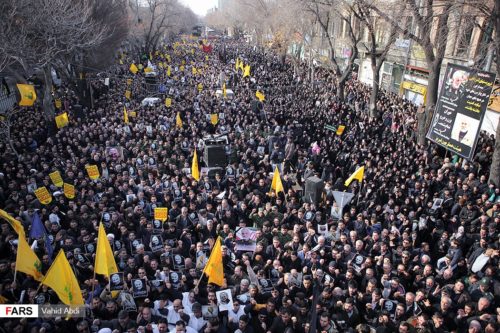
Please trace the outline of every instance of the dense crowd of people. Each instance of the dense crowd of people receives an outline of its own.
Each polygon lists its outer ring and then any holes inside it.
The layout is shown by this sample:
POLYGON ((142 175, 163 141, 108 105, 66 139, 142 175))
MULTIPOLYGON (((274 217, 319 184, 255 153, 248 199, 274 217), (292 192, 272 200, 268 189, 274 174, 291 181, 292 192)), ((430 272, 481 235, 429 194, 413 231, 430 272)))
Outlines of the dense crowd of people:
MULTIPOLYGON (((499 189, 487 182, 495 139, 482 133, 474 159, 467 162, 428 142, 423 146, 416 145, 416 106, 394 94, 382 92, 377 104, 381 117, 374 119, 368 116, 370 89, 353 78, 346 83, 345 102, 339 99, 331 70, 316 67, 313 83, 307 77, 307 65, 284 62, 271 52, 228 40, 214 43, 210 54, 188 41, 169 45, 151 55, 161 93, 146 84, 146 73, 130 74, 129 67, 132 62, 147 68, 149 56, 120 55, 121 64, 92 81, 95 105, 75 112, 81 101, 72 89, 62 89, 63 109, 69 113, 69 125, 50 135, 41 111, 35 108, 17 114, 12 130, 13 145, 21 157, 15 158, 10 145, 1 143, 0 206, 20 221, 28 232, 35 214, 40 215, 49 236, 33 245, 46 273, 52 261, 42 242, 51 242, 55 254, 62 248, 79 282, 89 312, 85 319, 1 319, 0 331, 11 332, 169 332, 232 333, 401 332, 498 332, 500 326, 499 241, 499 189), (109 278, 93 273, 98 225, 104 223, 120 274, 109 278), (222 240, 224 285, 209 284, 201 272, 219 235, 222 240), (207 173, 203 159, 204 139, 225 135, 224 152, 228 163, 207 173), (315 203, 303 197, 306 180, 315 176, 325 181, 324 193, 315 203), (65 182, 76 185, 76 197, 69 200, 48 176, 59 169, 65 182), (335 191, 355 193, 340 217, 331 215, 335 191), (237 247, 238 231, 252 227, 255 237, 252 251, 237 247), (46 206, 35 198, 34 189, 46 185, 54 199, 46 206), (281 171, 284 192, 269 191, 276 167, 281 171), (345 186, 344 181, 360 166, 365 166, 364 180, 345 186), (191 175, 191 162, 196 148, 202 172, 199 182, 191 175), (168 220, 164 223, 154 220, 154 208, 168 207, 168 220), (251 65, 251 76, 245 77, 234 66, 237 59, 251 65), (84 166, 97 164, 101 177, 91 181, 84 166), (161 104, 141 105, 142 99, 153 95, 161 97, 161 104), (324 126, 346 126, 341 136, 324 126), (124 109, 137 113, 125 124, 124 109), (266 95, 262 103, 255 98, 257 89, 266 95), (223 97, 222 85, 233 93, 223 97), (173 104, 167 108, 163 98, 171 98, 173 104), (126 90, 131 90, 131 99, 123 97, 126 90)), ((5 304, 58 304, 56 293, 21 272, 15 273, 17 234, 3 222, 0 239, 0 291, 5 304)))

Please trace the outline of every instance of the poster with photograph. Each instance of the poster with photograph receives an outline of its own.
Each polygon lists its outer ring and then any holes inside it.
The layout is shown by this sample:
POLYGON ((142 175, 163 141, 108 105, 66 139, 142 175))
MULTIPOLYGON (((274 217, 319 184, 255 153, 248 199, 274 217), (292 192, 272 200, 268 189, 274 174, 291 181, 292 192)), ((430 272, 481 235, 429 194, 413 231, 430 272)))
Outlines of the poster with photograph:
POLYGON ((236 245, 234 246, 236 251, 254 252, 256 248, 256 243, 257 237, 256 230, 257 229, 245 227, 237 229, 235 236, 236 236, 235 241, 236 245))
POLYGON ((351 262, 352 266, 357 273, 360 273, 362 269, 362 266, 366 259, 363 255, 359 254, 356 254, 352 260, 351 262))
POLYGON ((153 220, 153 234, 161 234, 163 231, 163 222, 159 220, 153 220))
POLYGON ((493 87, 495 80, 495 74, 453 64, 448 64, 445 74, 443 83, 430 127, 427 134, 427 138, 439 145, 465 158, 470 160, 473 156, 479 133, 493 87))
POLYGON ((196 266, 195 264, 196 269, 203 270, 208 260, 208 254, 207 256, 208 251, 204 250, 200 250, 202 251, 197 251, 196 256, 196 266))
POLYGON ((318 224, 317 227, 318 234, 323 235, 327 233, 328 231, 328 225, 326 224, 318 224))
POLYGON ((228 311, 232 309, 233 307, 233 303, 231 291, 230 289, 224 289, 226 290, 216 291, 216 296, 219 307, 219 311, 228 311))
POLYGON ((110 147, 106 147, 106 156, 112 161, 117 162, 121 162, 124 158, 123 148, 118 146, 112 146, 110 147))
POLYGON ((168 279, 174 289, 179 289, 180 287, 182 276, 182 274, 178 272, 172 271, 170 271, 169 274, 168 279))
POLYGON ((161 252, 163 249, 163 241, 161 235, 157 235, 153 234, 151 237, 150 242, 150 248, 152 252, 161 252))
POLYGON ((172 259, 171 261, 175 270, 181 270, 185 268, 185 261, 184 257, 179 254, 172 254, 172 259))
POLYGON ((208 321, 209 320, 218 317, 218 307, 213 305, 202 305, 202 315, 203 319, 208 321))
POLYGON ((270 292, 273 288, 272 280, 268 279, 261 278, 258 280, 258 284, 259 282, 261 292, 264 293, 270 292))
POLYGON ((132 279, 132 283, 133 297, 136 298, 143 297, 147 297, 148 293, 147 288, 147 283, 146 279, 132 279))
POLYGON ((383 310, 387 311, 390 315, 391 319, 394 319, 396 311, 397 303, 397 301, 389 300, 385 300, 383 306, 383 310))
POLYGON ((163 284, 164 286, 164 281, 162 280, 151 280, 149 281, 151 288, 154 290, 158 290, 163 284))
POLYGON ((130 242, 130 249, 132 254, 136 254, 137 252, 137 246, 141 245, 142 244, 142 240, 138 239, 136 239, 130 242))
POLYGON ((114 273, 110 275, 110 290, 113 291, 119 291, 123 290, 124 286, 124 280, 123 273, 121 272, 117 273, 114 273))

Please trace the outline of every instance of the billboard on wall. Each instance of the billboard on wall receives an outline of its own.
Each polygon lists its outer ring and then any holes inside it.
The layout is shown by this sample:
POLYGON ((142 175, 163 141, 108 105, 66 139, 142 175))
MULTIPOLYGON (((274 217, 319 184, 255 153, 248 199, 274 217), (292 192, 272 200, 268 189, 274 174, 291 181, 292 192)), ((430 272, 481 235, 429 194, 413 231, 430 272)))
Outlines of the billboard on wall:
POLYGON ((448 64, 432 121, 427 134, 427 138, 449 150, 467 159, 471 159, 473 155, 478 138, 481 126, 489 101, 495 79, 495 74, 477 70, 453 64, 448 64))

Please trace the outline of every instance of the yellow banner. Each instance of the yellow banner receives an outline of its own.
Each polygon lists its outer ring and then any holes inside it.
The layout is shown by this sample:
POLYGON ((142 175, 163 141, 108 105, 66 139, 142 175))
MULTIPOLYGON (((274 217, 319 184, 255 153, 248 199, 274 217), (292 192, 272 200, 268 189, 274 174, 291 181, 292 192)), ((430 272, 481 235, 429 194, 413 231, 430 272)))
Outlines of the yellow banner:
POLYGON ((425 96, 426 94, 427 87, 423 85, 416 83, 408 81, 403 81, 401 85, 402 89, 409 90, 417 93, 421 95, 425 96))
POLYGON ((52 200, 52 196, 51 195, 48 191, 46 187, 40 187, 35 190, 35 192, 34 192, 37 198, 42 204, 46 205, 50 204, 52 200))
POLYGON ((154 219, 157 220, 164 222, 168 219, 168 208, 158 207, 154 209, 154 219))
POLYGON ((172 99, 170 98, 166 98, 165 101, 165 106, 167 107, 171 107, 172 103, 172 99))
POLYGON ((20 93, 21 99, 19 103, 19 106, 33 106, 34 102, 36 101, 37 97, 34 86, 33 85, 25 84, 17 84, 17 87, 20 93))
POLYGON ((66 112, 64 113, 59 115, 55 117, 56 125, 58 129, 62 128, 68 125, 69 121, 67 113, 66 112))
POLYGON ((49 176, 54 185, 58 187, 62 187, 64 183, 64 182, 59 171, 57 170, 49 174, 49 176))
POLYGON ((86 165, 85 167, 87 172, 90 179, 94 180, 99 178, 100 176, 100 174, 97 165, 86 165))
POLYGON ((69 199, 74 199, 75 197, 75 193, 76 193, 74 185, 73 185, 66 183, 65 182, 63 187, 64 195, 69 199))
POLYGON ((138 71, 138 69, 136 65, 135 64, 131 64, 129 70, 134 74, 136 74, 138 71))
POLYGON ((125 96, 129 101, 131 97, 131 91, 130 90, 126 90, 125 95, 125 96))

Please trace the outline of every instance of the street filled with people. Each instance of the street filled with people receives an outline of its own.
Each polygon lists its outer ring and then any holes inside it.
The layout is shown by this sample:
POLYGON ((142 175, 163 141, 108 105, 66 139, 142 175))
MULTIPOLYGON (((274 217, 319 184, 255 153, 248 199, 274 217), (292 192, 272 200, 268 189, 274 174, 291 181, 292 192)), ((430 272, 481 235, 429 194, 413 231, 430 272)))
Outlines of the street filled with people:
MULTIPOLYGON (((73 86, 63 84, 54 90, 61 102, 56 113, 68 113, 68 124, 52 133, 39 105, 15 114, 11 130, 12 145, 0 141, 0 207, 23 225, 28 243, 41 261, 41 274, 46 275, 59 252, 65 255, 77 279, 87 311, 85 318, 0 318, 1 332, 194 332, 207 333, 458 332, 498 332, 500 328, 499 237, 500 189, 487 182, 494 148, 494 138, 482 132, 473 160, 465 160, 428 141, 423 146, 416 143, 417 107, 397 94, 381 92, 377 104, 380 118, 369 118, 370 88, 352 77, 346 83, 345 100, 340 100, 334 73, 329 68, 315 67, 312 81, 308 64, 283 58, 267 49, 254 47, 238 40, 201 41, 184 38, 152 52, 122 51, 108 72, 86 75, 92 90, 92 103, 86 106, 73 86), (109 276, 94 273, 99 226, 104 227, 118 270, 109 276), (222 254, 223 277, 213 273, 211 253, 217 248, 222 254), (49 175, 58 170, 64 183, 74 185, 74 195, 49 175), (44 186, 52 200, 44 205, 34 192, 44 186), (42 232, 31 237, 35 219, 43 224, 42 232), (320 193, 308 190, 323 181, 320 193), (161 219, 159 208, 169 209, 161 219)), ((2 219, 0 243, 0 291, 3 304, 59 304, 61 296, 39 280, 16 269, 20 234, 2 219)))

